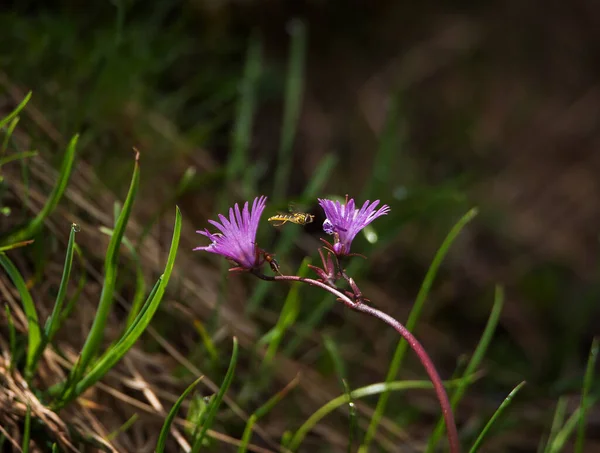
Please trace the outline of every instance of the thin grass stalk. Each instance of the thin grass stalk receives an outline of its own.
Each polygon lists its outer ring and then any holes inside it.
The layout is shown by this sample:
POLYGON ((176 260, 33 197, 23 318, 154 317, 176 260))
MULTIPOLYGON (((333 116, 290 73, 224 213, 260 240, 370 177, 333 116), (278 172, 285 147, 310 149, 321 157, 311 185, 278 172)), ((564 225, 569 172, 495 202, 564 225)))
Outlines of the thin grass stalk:
POLYGON ((588 401, 590 390, 594 380, 594 371, 597 359, 599 346, 599 338, 594 338, 590 351, 586 368, 584 379, 580 406, 581 408, 581 414, 579 421, 574 452, 577 453, 583 453, 583 449, 585 440, 585 430, 588 401))
MULTIPOLYGON (((464 376, 473 374, 483 359, 491 342, 494 333, 500 317, 504 301, 504 291, 501 286, 497 286, 495 291, 494 304, 487 323, 480 340, 464 372, 464 376)), ((425 453, 432 453, 435 449, 443 430, 443 421, 440 421, 437 425, 430 437, 428 445, 425 453)), ((467 389, 468 383, 456 388, 452 395, 451 400, 452 408, 455 409, 462 398, 467 389)))
POLYGON ((488 422, 480 433, 470 450, 469 453, 476 453, 482 444, 485 437, 493 425, 497 420, 502 413, 510 404, 515 396, 525 384, 527 382, 523 381, 515 387, 509 394, 498 408, 494 413, 488 422))

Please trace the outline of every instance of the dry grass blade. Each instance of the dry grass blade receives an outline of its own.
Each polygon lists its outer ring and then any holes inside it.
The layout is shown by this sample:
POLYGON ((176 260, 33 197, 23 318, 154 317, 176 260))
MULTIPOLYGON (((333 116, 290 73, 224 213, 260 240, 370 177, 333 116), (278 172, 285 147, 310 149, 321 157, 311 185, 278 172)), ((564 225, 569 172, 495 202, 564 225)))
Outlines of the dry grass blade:
POLYGON ((31 417, 38 418, 56 441, 61 445, 63 449, 74 452, 78 451, 72 443, 66 423, 55 413, 43 405, 35 395, 19 372, 15 370, 11 373, 10 369, 11 357, 9 356, 7 346, 0 337, 0 346, 4 352, 0 359, 0 380, 2 384, 0 387, 0 425, 7 422, 8 417, 12 417, 20 420, 25 419, 29 406, 31 413, 31 417))

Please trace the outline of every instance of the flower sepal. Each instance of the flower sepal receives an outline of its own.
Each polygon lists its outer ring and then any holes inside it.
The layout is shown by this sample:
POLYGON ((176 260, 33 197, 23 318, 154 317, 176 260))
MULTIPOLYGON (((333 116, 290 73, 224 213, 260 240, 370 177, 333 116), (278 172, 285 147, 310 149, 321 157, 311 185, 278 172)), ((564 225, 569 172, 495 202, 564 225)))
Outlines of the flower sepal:
POLYGON ((335 286, 335 281, 341 277, 335 265, 332 257, 333 253, 327 247, 323 247, 327 252, 326 257, 321 248, 318 249, 319 254, 322 262, 323 268, 311 265, 307 265, 319 276, 319 278, 322 282, 327 284, 331 286, 335 286))

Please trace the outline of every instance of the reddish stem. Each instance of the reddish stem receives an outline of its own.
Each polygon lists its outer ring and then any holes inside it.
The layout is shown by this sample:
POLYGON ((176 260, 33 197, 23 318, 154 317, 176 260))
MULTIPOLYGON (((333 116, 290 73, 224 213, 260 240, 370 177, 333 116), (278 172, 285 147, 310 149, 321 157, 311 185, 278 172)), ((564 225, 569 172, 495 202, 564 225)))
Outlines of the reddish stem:
POLYGON ((451 453, 460 453, 460 445, 456 426, 451 405, 441 379, 432 361, 421 344, 407 328, 401 323, 392 317, 383 312, 363 303, 354 301, 335 287, 319 281, 304 277, 284 275, 276 276, 267 276, 256 270, 252 272, 258 277, 264 280, 271 281, 278 281, 301 282, 323 289, 334 295, 350 308, 373 316, 383 321, 395 329, 408 343, 420 360, 426 371, 434 387, 438 400, 440 404, 447 431, 447 436, 451 453))

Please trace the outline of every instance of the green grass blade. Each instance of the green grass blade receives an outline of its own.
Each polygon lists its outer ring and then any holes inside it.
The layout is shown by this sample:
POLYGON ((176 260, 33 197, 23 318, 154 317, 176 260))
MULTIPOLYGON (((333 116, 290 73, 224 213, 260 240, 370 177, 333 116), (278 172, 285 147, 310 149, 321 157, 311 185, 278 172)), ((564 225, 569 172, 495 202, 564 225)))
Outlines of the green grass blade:
POLYGON ((170 431, 171 425, 181 405, 185 399, 188 395, 196 386, 203 378, 203 376, 201 376, 190 384, 180 396, 172 407, 167 416, 164 422, 161 430, 159 436, 155 450, 155 453, 163 453, 166 443, 166 441, 170 431))
POLYGON ((4 139, 2 143, 2 146, 0 150, 0 156, 4 155, 8 147, 8 144, 11 139, 15 129, 18 124, 20 120, 21 119, 17 116, 11 121, 6 131, 4 139))
MULTIPOLYGON (((302 199, 314 199, 324 186, 337 162, 337 158, 333 155, 327 154, 320 162, 313 176, 309 182, 302 195, 302 199)), ((271 286, 269 282, 261 281, 257 283, 251 298, 246 306, 246 310, 248 314, 255 313, 261 306, 268 291, 271 286)), ((301 232, 301 228, 286 228, 282 233, 275 252, 277 256, 285 256, 292 248, 294 241, 301 232)))
MULTIPOLYGON (((135 265, 136 282, 134 294, 132 300, 131 306, 126 323, 126 328, 132 324, 139 312, 143 304, 146 291, 146 284, 141 263, 141 261, 136 248, 130 240, 127 237, 123 236, 122 241, 129 251, 131 255, 135 265)), ((101 226, 100 231, 106 235, 111 236, 114 234, 114 230, 101 226)))
MULTIPOLYGON (((85 376, 78 382, 74 383, 75 390, 73 395, 68 397, 71 399, 81 394, 104 376, 129 350, 139 338, 148 326, 157 310, 162 299, 171 276, 178 248, 181 231, 181 214, 178 207, 176 210, 176 218, 172 240, 166 265, 163 273, 132 325, 128 328, 119 341, 106 351, 85 376)), ((62 401, 63 406, 67 401, 62 401)))
POLYGON ((213 363, 217 363, 218 359, 218 352, 209 334, 203 324, 199 319, 195 319, 193 323, 195 328, 199 335, 204 346, 206 351, 210 357, 210 358, 213 363))
POLYGON ((123 207, 121 203, 117 200, 116 200, 113 205, 113 219, 114 225, 116 228, 117 223, 123 207))
POLYGON ((274 201, 280 201, 285 199, 293 161, 293 144, 295 137, 301 108, 304 80, 304 71, 306 47, 306 26, 299 20, 292 20, 288 26, 291 37, 284 110, 281 136, 278 157, 278 163, 275 172, 275 178, 273 194, 274 201))
POLYGON ((152 217, 151 220, 146 223, 136 243, 136 250, 140 250, 145 240, 150 233, 152 229, 161 218, 177 201, 179 197, 180 197, 192 188, 192 183, 196 177, 196 171, 195 167, 188 167, 182 176, 175 191, 163 204, 160 209, 158 209, 152 217))
POLYGON ((400 91, 397 91, 389 103, 388 111, 386 115, 384 127, 379 140, 379 144, 370 178, 361 196, 362 199, 369 199, 380 198, 380 194, 385 193, 392 175, 395 177, 395 181, 402 180, 403 173, 406 172, 406 159, 402 159, 401 149, 401 145, 405 137, 403 129, 398 127, 401 118, 400 97, 400 91), (401 169, 400 179, 396 170, 397 170, 401 169))
MULTIPOLYGON (((408 330, 414 330, 426 300, 442 262, 456 238, 462 230, 477 214, 477 209, 473 208, 466 213, 454 226, 447 235, 437 252, 427 272, 416 299, 406 324, 408 330)), ((389 396, 387 393, 383 393, 379 398, 376 408, 366 433, 363 443, 359 449, 359 453, 366 453, 369 445, 375 436, 380 421, 384 414, 389 396)), ((394 355, 390 364, 386 378, 386 383, 394 380, 398 374, 405 355, 408 345, 407 341, 401 340, 396 348, 394 355)))
POLYGON ((221 402, 233 379, 238 358, 238 342, 237 337, 233 337, 233 349, 229 367, 222 384, 217 393, 211 402, 211 404, 203 424, 197 436, 194 441, 192 449, 192 453, 197 453, 202 448, 202 442, 207 431, 209 429, 213 422, 221 402))
POLYGON ((72 265, 76 232, 77 232, 79 228, 76 224, 72 224, 69 238, 67 246, 66 256, 61 281, 55 303, 51 314, 47 321, 45 329, 46 340, 46 344, 50 343, 53 337, 59 328, 61 320, 61 316, 65 299, 66 298, 68 282, 69 282, 72 265))
POLYGON ((354 436, 356 431, 357 423, 356 407, 352 398, 350 388, 347 379, 347 375, 345 363, 337 345, 330 336, 324 335, 323 338, 325 348, 333 364, 337 376, 341 386, 348 398, 349 418, 348 452, 349 453, 353 451, 354 436))
POLYGON ((80 296, 87 282, 87 274, 85 271, 85 262, 83 258, 83 254, 79 246, 74 242, 74 251, 78 261, 81 270, 81 274, 77 284, 77 287, 73 295, 66 305, 61 315, 61 323, 68 318, 80 296))
MULTIPOLYGON (((257 86, 260 79, 262 68, 262 48, 261 41, 257 34, 252 34, 248 47, 243 77, 240 87, 240 95, 238 101, 235 123, 231 138, 231 151, 226 170, 226 178, 228 186, 233 182, 240 179, 248 169, 248 150, 251 144, 253 124, 256 107, 256 98, 257 86)), ((243 194, 246 199, 254 191, 252 187, 243 187, 243 194)), ((227 196, 226 190, 223 196, 227 196)), ((225 203, 224 199, 221 206, 225 203)))
POLYGON ((598 397, 589 397, 586 402, 587 404, 578 407, 568 419, 562 427, 556 431, 549 445, 548 452, 551 453, 557 453, 563 451, 565 445, 571 435, 577 427, 580 419, 584 416, 583 413, 596 403, 598 397))
POLYGON ((251 438, 253 427, 258 420, 266 415, 299 383, 301 377, 297 376, 280 391, 273 396, 263 405, 256 410, 249 418, 242 436, 239 448, 238 449, 238 453, 244 453, 247 451, 251 438))
POLYGON ((145 302, 141 308, 140 312, 134 321, 130 326, 126 328, 123 334, 119 339, 115 345, 119 345, 125 339, 134 332, 140 321, 144 319, 145 314, 150 307, 154 300, 156 295, 164 280, 165 274, 161 274, 161 275, 155 283, 148 296, 145 302))
POLYGON ((583 453, 583 448, 585 440, 585 432, 586 418, 589 401, 588 400, 591 387, 594 380, 594 371, 597 359, 599 346, 599 338, 594 338, 590 351, 587 363, 584 379, 580 406, 581 408, 581 416, 579 420, 576 442, 574 452, 577 453, 583 453))
POLYGON ((509 406, 515 396, 525 384, 526 382, 524 381, 519 384, 513 389, 494 413, 488 422, 480 433, 473 445, 469 451, 469 453, 476 453, 482 444, 485 437, 490 429, 500 416, 505 409, 509 406))
POLYGON ((337 164, 338 158, 332 154, 326 154, 321 160, 302 194, 302 199, 314 199, 321 191, 330 177, 331 173, 337 164))
POLYGON ((11 250, 28 245, 34 242, 34 240, 26 240, 28 241, 23 241, 3 246, 0 247, 0 252, 4 252, 10 250, 11 250))
POLYGON ((559 398, 556 407, 547 443, 544 450, 544 453, 550 453, 552 450, 552 446, 555 439, 564 421, 567 408, 568 401, 567 397, 564 396, 559 398))
POLYGON ((107 441, 112 442, 115 438, 121 434, 126 432, 139 418, 138 412, 134 414, 115 430, 105 436, 107 441))
POLYGON ((24 424, 22 443, 22 453, 28 453, 29 451, 30 438, 31 416, 31 408, 28 403, 27 407, 24 424))
POLYGON ((32 95, 32 92, 30 91, 16 108, 10 113, 6 116, 0 120, 0 129, 4 128, 7 124, 13 120, 28 103, 32 95))
MULTIPOLYGON (((294 434, 288 446, 291 451, 295 451, 300 445, 305 437, 316 425, 321 420, 328 414, 342 406, 348 405, 350 401, 386 392, 412 390, 415 389, 430 389, 434 386, 428 381, 392 381, 373 384, 353 390, 349 395, 345 393, 333 399, 325 404, 309 417, 303 424, 294 434)), ((460 384, 465 378, 443 382, 446 388, 454 387, 460 384)), ((474 379, 474 376, 469 376, 469 380, 474 379)))
POLYGON ((323 344, 332 362, 335 371, 341 386, 344 388, 344 382, 347 378, 346 367, 341 354, 337 345, 332 338, 327 335, 323 335, 323 344))
POLYGON ((104 283, 102 288, 97 312, 81 352, 79 360, 73 370, 74 380, 75 384, 84 372, 89 364, 100 348, 104 335, 106 324, 114 299, 114 290, 116 283, 118 261, 120 246, 122 241, 138 188, 139 182, 139 153, 136 152, 135 165, 129 190, 122 209, 115 227, 114 233, 111 237, 105 258, 104 267, 104 283))
POLYGON ((66 152, 61 165, 57 182, 44 206, 37 216, 22 229, 8 236, 2 243, 5 244, 23 241, 29 239, 41 230, 44 221, 54 210, 58 204, 66 188, 71 172, 73 166, 78 138, 78 135, 75 135, 68 144, 66 152))
MULTIPOLYGON (((294 324, 300 311, 300 299, 299 297, 301 284, 292 284, 289 290, 278 320, 270 336, 270 340, 262 363, 263 367, 270 367, 286 331, 294 324)), ((309 268, 308 267, 311 261, 309 257, 305 257, 299 268, 297 275, 301 277, 306 277, 309 268)))
POLYGON ((245 453, 247 450, 252 436, 254 424, 258 421, 258 417, 253 413, 248 419, 247 423, 240 441, 240 444, 238 449, 238 453, 245 453))
POLYGON ((0 158, 0 167, 10 162, 22 159, 26 159, 32 157, 34 157, 38 155, 38 151, 24 151, 26 152, 21 152, 9 155, 9 156, 2 158, 0 158))
POLYGON ((15 286, 20 296, 24 311, 27 318, 28 328, 28 346, 25 373, 25 379, 30 380, 35 370, 37 352, 43 340, 43 334, 39 322, 37 313, 34 302, 23 278, 18 270, 10 260, 4 253, 0 253, 0 263, 7 273, 15 286))
POLYGON ((354 446, 354 439, 358 424, 357 417, 357 413, 356 406, 352 397, 351 390, 345 378, 343 382, 345 393, 348 399, 349 419, 349 425, 348 448, 348 453, 352 453, 354 446))
MULTIPOLYGON (((297 326, 297 330, 298 334, 294 337, 290 339, 285 348, 284 351, 287 356, 291 356, 302 343, 303 339, 308 336, 312 332, 325 316, 337 302, 333 295, 327 294, 321 300, 311 311, 307 319, 297 326)), ((351 275, 355 274, 348 271, 353 268, 351 267, 356 261, 350 265, 347 273, 351 275)))
MULTIPOLYGON (((466 376, 473 374, 479 366, 483 359, 491 342, 494 333, 500 317, 504 301, 504 291, 502 287, 497 286, 495 291, 494 304, 481 338, 470 360, 465 369, 464 374, 466 376)), ((426 453, 432 453, 444 431, 445 427, 443 418, 441 417, 429 440, 426 453)), ((454 411, 462 398, 468 386, 468 382, 464 382, 464 384, 457 387, 450 398, 451 405, 454 411)))

